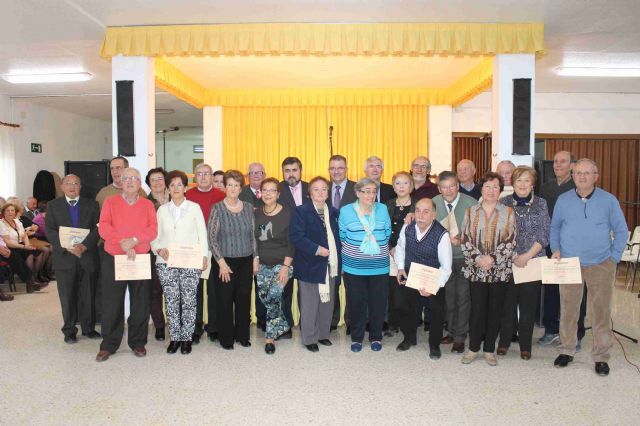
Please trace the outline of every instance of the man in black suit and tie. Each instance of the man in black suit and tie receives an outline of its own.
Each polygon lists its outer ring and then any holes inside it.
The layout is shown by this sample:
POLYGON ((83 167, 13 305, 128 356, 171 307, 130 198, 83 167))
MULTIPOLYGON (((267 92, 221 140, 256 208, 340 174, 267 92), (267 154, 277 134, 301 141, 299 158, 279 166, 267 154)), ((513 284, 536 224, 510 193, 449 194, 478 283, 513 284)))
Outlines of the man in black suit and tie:
MULTIPOLYGON (((286 157, 282 163, 282 171, 284 180, 279 184, 279 202, 293 213, 297 207, 305 203, 309 199, 308 182, 301 181, 302 163, 297 157, 286 157)), ((291 310, 293 289, 293 279, 290 279, 287 283, 283 292, 283 313, 291 328, 294 324, 291 310)), ((279 338, 292 336, 290 331, 279 338)))
POLYGON ((261 198, 261 192, 260 187, 262 182, 266 177, 265 168, 261 163, 256 162, 249 164, 247 176, 250 184, 243 187, 239 196, 239 199, 250 203, 256 208, 261 208, 264 204, 261 198))
MULTIPOLYGON (((333 155, 329 160, 329 172, 331 179, 330 193, 327 202, 328 206, 336 208, 339 211, 341 207, 351 204, 357 200, 354 187, 355 182, 347 179, 347 159, 341 155, 333 155)), ((340 273, 337 278, 335 289, 335 298, 334 309, 331 326, 331 331, 336 329, 340 319, 340 295, 339 295, 341 280, 340 273)), ((347 322, 347 313, 345 310, 345 322, 347 322)))
POLYGON ((48 203, 45 222, 47 237, 53 248, 53 263, 56 274, 58 291, 62 309, 64 341, 71 344, 77 342, 77 330, 76 325, 78 313, 83 335, 91 339, 96 339, 102 337, 95 329, 95 290, 94 273, 96 268, 97 246, 99 239, 97 224, 99 220, 100 210, 98 202, 92 199, 80 197, 81 182, 79 177, 71 174, 64 177, 62 184, 62 188, 65 195, 48 203), (76 242, 69 248, 62 248, 60 238, 60 227, 66 227, 86 229, 90 233, 81 241, 76 242))
POLYGON ((366 177, 378 183, 378 193, 376 197, 376 201, 384 204, 389 200, 396 197, 393 187, 394 186, 381 182, 381 176, 384 169, 383 160, 376 156, 371 156, 365 160, 364 170, 366 177))

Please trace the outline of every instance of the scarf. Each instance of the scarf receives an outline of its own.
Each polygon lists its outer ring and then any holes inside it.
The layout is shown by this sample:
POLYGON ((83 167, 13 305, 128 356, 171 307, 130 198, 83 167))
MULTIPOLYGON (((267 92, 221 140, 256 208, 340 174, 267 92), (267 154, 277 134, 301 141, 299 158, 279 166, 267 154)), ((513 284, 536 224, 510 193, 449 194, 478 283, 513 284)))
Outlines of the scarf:
POLYGON ((362 242, 359 247, 361 252, 368 255, 375 255, 380 254, 380 247, 373 234, 376 222, 375 211, 376 206, 374 205, 368 219, 367 219, 365 214, 361 214, 359 201, 354 202, 354 209, 360 222, 364 229, 365 235, 362 242))
POLYGON ((329 218, 329 210, 325 202, 322 208, 323 214, 319 216, 323 219, 327 236, 329 255, 329 263, 324 283, 320 283, 318 286, 321 303, 327 303, 331 300, 329 280, 336 277, 338 273, 338 257, 337 248, 329 218))
POLYGON ((514 192, 512 195, 513 198, 515 203, 513 204, 516 206, 529 206, 532 204, 533 200, 533 192, 531 192, 528 196, 524 197, 520 197, 514 192))

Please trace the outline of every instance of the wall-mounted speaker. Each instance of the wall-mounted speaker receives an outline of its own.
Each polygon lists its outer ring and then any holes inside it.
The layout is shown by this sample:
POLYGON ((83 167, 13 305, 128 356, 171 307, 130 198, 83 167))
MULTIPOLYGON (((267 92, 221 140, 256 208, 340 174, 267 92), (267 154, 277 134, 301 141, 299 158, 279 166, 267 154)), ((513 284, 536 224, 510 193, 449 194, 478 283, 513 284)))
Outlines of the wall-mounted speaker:
POLYGON ((512 151, 513 155, 531 155, 530 139, 531 127, 531 79, 513 79, 513 128, 512 151))
POLYGON ((118 154, 124 156, 135 156, 134 136, 133 81, 125 80, 120 81, 116 81, 116 95, 117 117, 118 141, 118 154))

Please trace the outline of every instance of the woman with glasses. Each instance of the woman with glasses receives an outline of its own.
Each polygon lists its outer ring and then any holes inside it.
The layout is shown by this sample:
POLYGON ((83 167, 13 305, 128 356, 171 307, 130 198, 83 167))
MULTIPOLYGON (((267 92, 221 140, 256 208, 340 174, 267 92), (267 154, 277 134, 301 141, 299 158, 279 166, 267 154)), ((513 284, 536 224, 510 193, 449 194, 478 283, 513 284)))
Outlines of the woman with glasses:
POLYGON ((381 351, 382 330, 387 300, 387 286, 389 271, 389 251, 388 244, 391 233, 391 221, 386 206, 375 201, 378 189, 378 182, 368 178, 363 178, 355 184, 357 201, 341 208, 339 218, 340 239, 342 243, 342 253, 344 277, 351 324, 351 351, 356 352, 361 351, 367 317, 369 321, 369 340, 372 351, 381 351))
MULTIPOLYGON (((547 257, 544 249, 549 243, 550 220, 547 204, 545 200, 534 195, 533 190, 537 177, 536 169, 526 166, 517 166, 513 172, 511 177, 514 193, 501 199, 501 203, 512 208, 515 214, 516 228, 516 254, 513 260, 514 267, 523 268, 534 258, 547 257)), ((506 356, 510 343, 510 339, 515 327, 514 319, 518 318, 516 312, 519 312, 518 330, 521 359, 527 360, 531 359, 532 341, 532 336, 539 292, 541 281, 535 281, 518 284, 510 283, 508 285, 497 354, 506 356)))
POLYGON ((221 203, 215 204, 212 208, 208 223, 209 246, 213 258, 219 266, 218 275, 214 277, 216 297, 218 335, 222 348, 229 350, 234 349, 234 341, 245 347, 251 347, 249 336, 251 292, 253 278, 259 267, 256 250, 254 209, 252 205, 238 198, 244 183, 244 176, 238 170, 230 170, 224 173, 226 196, 221 203))
POLYGON ((207 233, 204 218, 198 205, 185 199, 185 195, 188 179, 185 173, 175 170, 167 174, 166 181, 168 185, 171 201, 160 206, 157 212, 158 236, 151 244, 152 251, 157 255, 155 267, 167 301, 167 315, 171 340, 166 352, 173 355, 180 348, 182 354, 189 354, 192 350, 192 338, 195 328, 197 287, 202 271, 207 268, 208 258, 208 250, 207 233), (202 268, 187 268, 169 267, 167 263, 172 255, 170 247, 173 243, 194 246, 198 246, 202 255, 202 268))
POLYGON ((282 295, 284 287, 292 275, 292 266, 294 249, 289 240, 289 224, 291 220, 291 213, 277 202, 279 197, 278 180, 274 178, 267 178, 261 182, 260 188, 264 205, 255 210, 255 234, 259 264, 259 269, 257 275, 257 286, 258 296, 266 308, 266 330, 265 351, 268 355, 275 353, 274 341, 279 337, 288 332, 290 328, 282 310, 282 295))
POLYGON ((461 246, 465 259, 465 264, 462 269, 465 276, 470 282, 471 309, 469 338, 469 350, 462 359, 462 364, 469 364, 476 359, 482 342, 486 362, 492 366, 498 365, 495 353, 495 343, 500 327, 500 320, 503 308, 507 285, 511 278, 512 259, 515 253, 515 215, 513 209, 498 202, 498 198, 503 189, 502 177, 493 172, 487 172, 479 182, 482 198, 480 203, 467 209, 461 231, 461 246))
POLYGON ((318 343, 324 346, 332 346, 329 336, 333 312, 336 279, 339 275, 339 253, 340 245, 338 233, 337 210, 328 207, 326 203, 328 195, 329 182, 324 177, 314 177, 309 183, 309 190, 311 201, 297 207, 293 214, 290 227, 290 238, 295 247, 294 265, 295 269, 295 276, 298 280, 300 297, 300 318, 302 342, 310 352, 319 352, 318 343))

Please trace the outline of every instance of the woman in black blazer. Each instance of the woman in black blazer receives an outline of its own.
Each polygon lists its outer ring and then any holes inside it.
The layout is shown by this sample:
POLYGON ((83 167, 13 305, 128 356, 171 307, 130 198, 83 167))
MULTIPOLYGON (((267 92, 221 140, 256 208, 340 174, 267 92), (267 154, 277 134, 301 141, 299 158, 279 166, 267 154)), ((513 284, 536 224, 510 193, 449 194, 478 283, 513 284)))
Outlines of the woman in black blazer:
POLYGON ((335 281, 339 276, 340 254, 340 243, 338 231, 338 211, 327 206, 326 201, 328 194, 329 183, 324 177, 315 177, 308 183, 311 201, 297 207, 293 214, 290 226, 290 240, 295 247, 294 263, 294 276, 298 279, 300 302, 302 343, 312 352, 318 352, 318 343, 327 346, 332 344, 329 338, 330 329, 333 312, 335 281))

